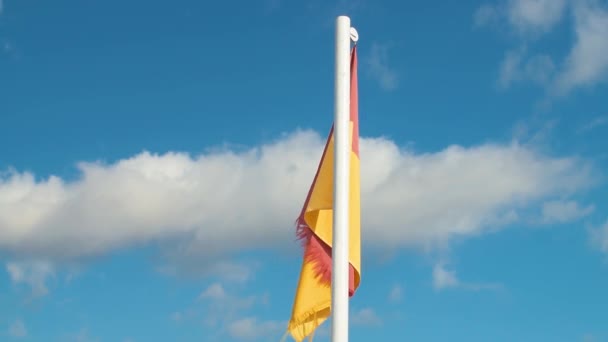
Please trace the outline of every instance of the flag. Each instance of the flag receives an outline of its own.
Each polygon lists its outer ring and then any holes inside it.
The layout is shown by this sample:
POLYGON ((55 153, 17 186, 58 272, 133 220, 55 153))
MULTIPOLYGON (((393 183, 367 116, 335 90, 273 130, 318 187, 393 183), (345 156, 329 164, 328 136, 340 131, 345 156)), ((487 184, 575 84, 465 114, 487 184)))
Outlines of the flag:
MULTIPOLYGON (((304 249, 304 256, 290 320, 288 326, 288 333, 298 342, 302 341, 308 336, 311 340, 316 329, 330 316, 331 296, 333 203, 334 151, 334 130, 332 126, 314 179, 297 222, 297 236, 301 239, 304 249)), ((356 46, 351 49, 350 78, 350 145, 349 224, 349 296, 353 296, 360 283, 360 185, 358 107, 357 72, 356 46)))

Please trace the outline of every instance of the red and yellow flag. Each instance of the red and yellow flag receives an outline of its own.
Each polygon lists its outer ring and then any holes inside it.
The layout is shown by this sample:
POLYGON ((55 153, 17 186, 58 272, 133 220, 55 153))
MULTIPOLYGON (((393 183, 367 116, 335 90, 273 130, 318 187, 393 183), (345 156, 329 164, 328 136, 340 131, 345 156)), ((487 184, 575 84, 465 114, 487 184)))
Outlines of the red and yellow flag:
MULTIPOLYGON (((311 340, 315 330, 330 316, 331 294, 333 204, 334 150, 334 137, 332 125, 318 169, 302 210, 297 222, 297 233, 304 246, 304 257, 291 316, 288 326, 288 333, 298 342, 302 341, 308 336, 311 340)), ((349 296, 353 296, 360 283, 361 258, 360 245, 360 179, 357 68, 356 45, 351 52, 350 115, 350 131, 351 151, 350 155, 349 220, 349 296)))

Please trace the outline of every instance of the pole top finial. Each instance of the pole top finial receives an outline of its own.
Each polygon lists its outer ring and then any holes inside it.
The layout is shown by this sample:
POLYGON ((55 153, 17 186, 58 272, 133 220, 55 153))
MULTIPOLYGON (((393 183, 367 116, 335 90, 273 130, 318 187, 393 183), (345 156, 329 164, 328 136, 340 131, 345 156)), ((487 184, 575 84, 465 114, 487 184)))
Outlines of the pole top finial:
POLYGON ((359 38, 359 36, 357 30, 353 27, 351 27, 350 30, 350 37, 352 41, 356 44, 359 38))

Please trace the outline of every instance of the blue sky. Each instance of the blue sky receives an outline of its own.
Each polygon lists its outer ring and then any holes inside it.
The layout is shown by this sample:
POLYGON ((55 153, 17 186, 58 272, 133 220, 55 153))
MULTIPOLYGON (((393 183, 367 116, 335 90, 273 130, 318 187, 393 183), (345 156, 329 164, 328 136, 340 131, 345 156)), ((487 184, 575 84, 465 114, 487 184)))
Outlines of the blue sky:
MULTIPOLYGON (((348 14, 359 33, 359 71, 362 190, 363 263, 361 288, 351 302, 351 341, 422 341, 608 341, 608 216, 606 176, 608 136, 608 3, 604 0, 519 0, 446 2, 345 0, 208 2, 194 1, 70 1, 0 0, 0 329, 0 341, 279 341, 289 317, 302 256, 293 225, 313 176, 333 114, 333 27, 336 15, 348 14)), ((316 341, 327 341, 328 323, 318 332, 316 341)))

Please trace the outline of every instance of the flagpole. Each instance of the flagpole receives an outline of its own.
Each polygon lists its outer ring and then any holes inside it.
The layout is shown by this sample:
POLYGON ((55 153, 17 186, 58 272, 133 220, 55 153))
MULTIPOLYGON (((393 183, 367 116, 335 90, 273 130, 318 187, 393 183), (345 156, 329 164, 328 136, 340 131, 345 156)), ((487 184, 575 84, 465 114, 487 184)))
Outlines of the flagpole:
POLYGON ((349 207, 349 189, 350 143, 349 129, 350 113, 350 65, 351 19, 346 16, 339 16, 336 21, 335 50, 335 92, 334 123, 335 155, 333 232, 332 265, 331 327, 331 342, 348 342, 349 338, 349 207))

